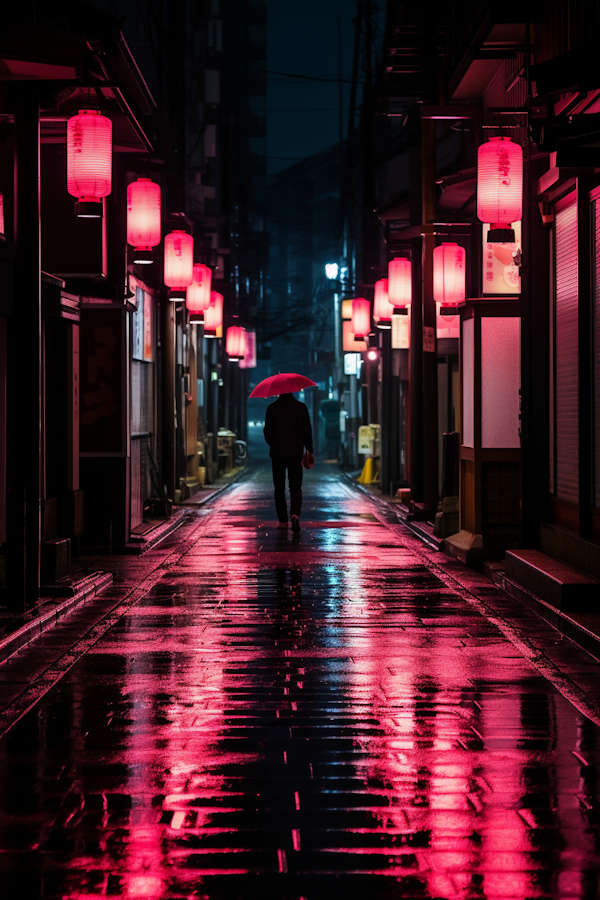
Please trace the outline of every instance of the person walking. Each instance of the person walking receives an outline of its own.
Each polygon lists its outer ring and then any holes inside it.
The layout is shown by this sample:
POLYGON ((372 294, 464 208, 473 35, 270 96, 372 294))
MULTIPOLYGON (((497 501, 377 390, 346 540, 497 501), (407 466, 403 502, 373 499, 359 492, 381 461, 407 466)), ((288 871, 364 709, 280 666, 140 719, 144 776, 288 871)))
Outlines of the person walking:
POLYGON ((314 462, 312 428, 307 406, 295 398, 292 393, 282 393, 267 409, 265 420, 264 433, 265 440, 270 447, 270 456, 272 460, 275 505, 276 511, 281 527, 288 527, 288 513, 285 492, 286 470, 288 476, 290 495, 290 519, 293 532, 299 532, 302 497, 302 462, 306 448, 310 468, 314 462))

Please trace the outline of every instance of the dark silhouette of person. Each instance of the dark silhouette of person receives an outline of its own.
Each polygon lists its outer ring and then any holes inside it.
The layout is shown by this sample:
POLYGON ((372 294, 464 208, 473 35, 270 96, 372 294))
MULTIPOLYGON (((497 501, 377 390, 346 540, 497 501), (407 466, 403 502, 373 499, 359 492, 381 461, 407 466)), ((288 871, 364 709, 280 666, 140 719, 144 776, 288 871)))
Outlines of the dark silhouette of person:
POLYGON ((272 463, 275 502, 276 512, 281 526, 287 528, 288 514, 285 492, 286 469, 288 474, 290 497, 290 518, 293 531, 300 531, 299 517, 301 513, 302 495, 302 460, 306 449, 314 462, 312 428, 307 406, 295 398, 292 393, 280 394, 277 400, 267 407, 264 431, 265 440, 269 444, 272 463))

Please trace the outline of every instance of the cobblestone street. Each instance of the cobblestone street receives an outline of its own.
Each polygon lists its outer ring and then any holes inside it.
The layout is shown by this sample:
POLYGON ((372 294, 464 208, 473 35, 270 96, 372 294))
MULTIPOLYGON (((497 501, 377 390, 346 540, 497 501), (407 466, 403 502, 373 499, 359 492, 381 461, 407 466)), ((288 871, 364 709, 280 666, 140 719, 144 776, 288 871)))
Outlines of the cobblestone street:
POLYGON ((332 466, 320 465, 306 476, 301 534, 276 529, 269 469, 260 464, 207 506, 191 510, 184 525, 144 557, 106 557, 98 567, 115 570, 114 586, 13 657, 0 671, 5 702, 0 722, 1 896, 70 900, 99 897, 323 900, 365 898, 597 898, 600 863, 598 848, 599 663, 479 574, 424 546, 386 507, 355 491, 332 466))

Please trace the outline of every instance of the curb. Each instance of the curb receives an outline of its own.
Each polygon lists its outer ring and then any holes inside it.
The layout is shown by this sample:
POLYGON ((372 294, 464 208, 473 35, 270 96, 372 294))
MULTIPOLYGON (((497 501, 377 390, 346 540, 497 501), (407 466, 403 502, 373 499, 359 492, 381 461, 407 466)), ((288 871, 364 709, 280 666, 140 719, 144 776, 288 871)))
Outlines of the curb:
POLYGON ((118 552, 114 555, 140 555, 158 545, 163 539, 171 534, 182 525, 186 514, 185 510, 181 510, 178 506, 173 512, 172 516, 152 530, 147 537, 142 537, 138 540, 131 540, 123 547, 114 549, 118 552))
POLYGON ((368 498, 375 504, 385 508, 387 513, 393 513, 398 523, 404 525, 417 537, 431 549, 437 551, 441 551, 441 545, 444 539, 438 539, 426 528, 417 520, 407 519, 400 514, 396 507, 383 498, 372 493, 362 485, 355 481, 349 476, 342 471, 342 475, 350 486, 368 498))
POLYGON ((187 501, 176 505, 176 509, 187 510, 191 510, 195 508, 203 506, 210 501, 223 493, 234 484, 237 483, 246 472, 248 468, 244 467, 227 483, 220 486, 208 496, 197 502, 188 503, 187 501))
POLYGON ((36 617, 14 632, 8 635, 0 641, 0 664, 6 661, 19 650, 30 643, 33 639, 51 628, 81 603, 95 596, 114 582, 112 573, 98 571, 87 578, 80 589, 52 609, 36 617))
MULTIPOLYGON (((50 629, 82 603, 96 596, 113 582, 113 573, 98 571, 82 579, 81 588, 46 612, 42 613, 16 630, 0 640, 0 665, 24 647, 30 644, 34 639, 50 629)), ((171 534, 185 522, 190 508, 203 505, 221 494, 241 478, 245 470, 241 470, 230 482, 221 486, 200 502, 189 506, 178 507, 176 511, 177 515, 158 527, 149 539, 127 545, 120 551, 125 555, 140 555, 159 544, 163 539, 171 534)))
POLYGON ((492 578, 492 582, 510 596, 520 602, 583 649, 600 660, 600 637, 563 611, 558 609, 502 574, 492 578))
MULTIPOLYGON (((485 577, 493 584, 509 596, 521 603, 582 649, 600 660, 600 637, 570 616, 524 588, 501 573, 494 575, 484 572, 485 577)), ((363 495, 369 498, 374 504, 393 512, 398 522, 404 525, 418 538, 431 549, 447 554, 441 546, 442 542, 430 535, 426 529, 420 527, 418 522, 404 519, 386 500, 373 494, 345 474, 341 473, 349 484, 363 495)), ((460 562, 458 557, 450 557, 460 562)), ((465 569, 470 568, 463 562, 465 569)))

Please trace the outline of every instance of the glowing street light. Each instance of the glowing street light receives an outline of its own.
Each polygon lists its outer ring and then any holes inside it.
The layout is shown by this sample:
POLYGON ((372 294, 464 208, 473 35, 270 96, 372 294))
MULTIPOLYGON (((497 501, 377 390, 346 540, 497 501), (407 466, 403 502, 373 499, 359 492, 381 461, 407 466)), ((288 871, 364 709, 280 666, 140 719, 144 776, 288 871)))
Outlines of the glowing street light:
POLYGON ((337 263, 329 263, 325 265, 325 271, 326 277, 330 280, 335 280, 338 278, 339 268, 337 263))

